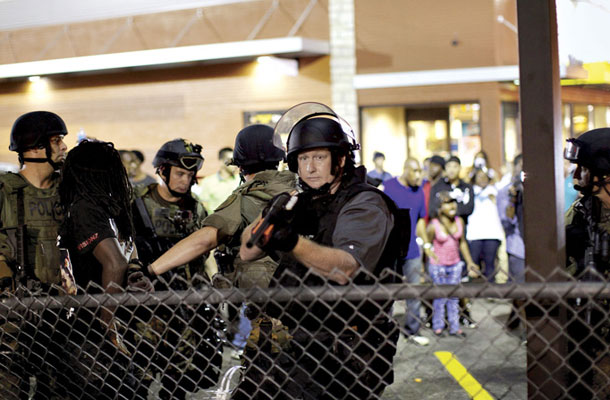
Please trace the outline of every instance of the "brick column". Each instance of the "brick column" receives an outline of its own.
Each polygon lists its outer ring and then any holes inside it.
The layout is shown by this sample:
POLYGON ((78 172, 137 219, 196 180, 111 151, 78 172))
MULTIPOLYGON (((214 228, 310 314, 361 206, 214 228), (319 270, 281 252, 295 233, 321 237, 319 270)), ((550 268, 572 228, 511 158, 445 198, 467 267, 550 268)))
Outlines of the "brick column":
POLYGON ((332 108, 352 126, 358 136, 358 109, 356 91, 353 82, 356 71, 355 31, 354 0, 329 0, 330 52, 331 88, 332 108))

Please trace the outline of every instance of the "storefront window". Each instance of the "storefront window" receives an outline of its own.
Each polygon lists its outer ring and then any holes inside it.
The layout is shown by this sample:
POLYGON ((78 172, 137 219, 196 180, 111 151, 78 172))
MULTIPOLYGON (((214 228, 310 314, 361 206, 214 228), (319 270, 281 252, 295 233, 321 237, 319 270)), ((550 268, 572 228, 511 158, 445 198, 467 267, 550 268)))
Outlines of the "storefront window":
POLYGON ((472 165, 475 154, 481 150, 480 126, 479 122, 480 116, 480 105, 477 103, 469 103, 467 104, 454 104, 449 106, 450 130, 450 147, 451 153, 456 154, 460 157, 463 165, 472 165))
POLYGON ((367 107, 362 109, 361 128, 361 136, 363 151, 363 162, 368 168, 372 168, 372 155, 376 150, 386 155, 385 169, 396 176, 401 173, 406 158, 412 157, 422 161, 426 158, 436 154, 446 157, 450 154, 456 154, 461 158, 464 165, 472 163, 474 154, 480 150, 480 105, 476 103, 465 103, 431 107, 413 107, 407 106, 385 107, 367 107))
POLYGON ((504 157, 504 162, 512 162, 517 155, 521 153, 521 138, 520 129, 519 110, 518 103, 514 102, 504 102, 502 105, 502 119, 503 135, 504 157))
POLYGON ((586 131, 590 130, 589 124, 590 118, 589 119, 590 110, 590 106, 583 104, 572 104, 572 125, 573 129, 572 132, 574 137, 578 136, 582 133, 586 131))

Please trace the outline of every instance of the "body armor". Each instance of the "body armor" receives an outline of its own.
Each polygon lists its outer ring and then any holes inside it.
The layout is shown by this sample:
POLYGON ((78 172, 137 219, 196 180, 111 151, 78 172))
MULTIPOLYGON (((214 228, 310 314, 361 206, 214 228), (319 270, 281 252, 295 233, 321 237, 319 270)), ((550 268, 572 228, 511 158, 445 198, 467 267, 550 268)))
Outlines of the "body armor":
POLYGON ((46 285, 60 284, 59 255, 59 250, 56 245, 57 241, 58 228, 63 217, 59 202, 59 197, 57 191, 57 175, 52 186, 47 189, 38 189, 31 185, 19 174, 8 173, 0 177, 0 183, 2 200, 0 240, 0 251, 14 266, 21 262, 26 279, 39 281, 46 285), (24 227, 22 235, 18 235, 16 241, 11 240, 11 229, 18 229, 24 227), (19 254, 21 245, 24 250, 19 254))
MULTIPOLYGON (((272 276, 278 264, 268 256, 255 261, 245 262, 239 258, 239 249, 241 242, 241 233, 244 228, 255 220, 267 204, 275 195, 293 190, 296 182, 295 175, 287 171, 266 170, 256 174, 252 180, 241 185, 217 208, 216 212, 209 217, 211 226, 215 225, 214 220, 217 216, 222 218, 223 213, 229 212, 240 213, 230 220, 240 221, 241 225, 238 228, 236 234, 225 243, 221 251, 229 256, 222 262, 232 264, 224 267, 230 271, 228 278, 237 281, 238 286, 243 289, 254 287, 268 287, 272 276), (244 201, 245 197, 251 201, 244 201)), ((221 243, 223 238, 219 237, 221 243)))
MULTIPOLYGON (((203 206, 190 196, 185 198, 182 205, 174 204, 161 204, 155 192, 158 185, 157 183, 141 188, 136 194, 133 213, 134 217, 134 225, 136 229, 136 244, 139 259, 145 264, 151 263, 179 241, 199 229, 202 221, 207 214, 203 206)), ((177 273, 181 275, 183 279, 190 281, 195 274, 204 275, 204 257, 192 261, 187 265, 181 266, 168 274, 177 273)))

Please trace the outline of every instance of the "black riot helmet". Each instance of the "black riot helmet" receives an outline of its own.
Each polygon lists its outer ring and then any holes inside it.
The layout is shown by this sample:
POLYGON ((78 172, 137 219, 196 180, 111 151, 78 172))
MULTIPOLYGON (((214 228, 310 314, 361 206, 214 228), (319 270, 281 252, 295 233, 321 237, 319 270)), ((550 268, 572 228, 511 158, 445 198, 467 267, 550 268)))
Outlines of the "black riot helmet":
POLYGON ((180 167, 188 170, 197 172, 202 166, 204 159, 201 154, 202 146, 197 144, 194 144, 184 139, 174 139, 162 145, 156 154, 153 160, 153 166, 157 169, 164 165, 168 165, 180 167))
POLYGON ((48 162, 57 170, 61 165, 51 160, 51 150, 49 140, 51 137, 59 135, 64 136, 68 134, 66 126, 64 122, 57 114, 46 111, 35 111, 21 115, 14 123, 11 132, 9 150, 14 151, 19 153, 20 163, 24 161, 41 163, 48 162), (45 159, 31 158, 23 158, 21 154, 25 151, 37 148, 45 148, 47 157, 45 159))
POLYGON ((564 158, 571 162, 587 168, 590 172, 592 177, 596 176, 601 180, 610 174, 610 128, 600 128, 585 132, 577 138, 568 139, 564 151, 564 158))
POLYGON ((179 167, 190 171, 194 171, 195 173, 191 182, 191 187, 196 181, 196 174, 202 166, 204 159, 201 154, 202 146, 180 138, 169 141, 163 144, 156 154, 153 160, 153 165, 156 169, 157 173, 163 178, 171 194, 176 197, 184 197, 188 193, 180 193, 171 189, 170 182, 170 172, 171 168, 166 168, 173 166, 179 167))
POLYGON ((237 166, 247 174, 255 173, 267 169, 276 169, 279 162, 285 160, 285 153, 281 139, 278 135, 274 134, 273 128, 262 124, 254 124, 243 129, 238 133, 235 142, 231 164, 237 166))
POLYGON ((324 104, 312 102, 307 102, 295 106, 288 110, 277 123, 275 130, 278 135, 288 134, 287 147, 287 157, 289 169, 293 172, 298 172, 297 155, 303 151, 316 148, 326 148, 341 156, 346 156, 346 160, 354 164, 354 151, 359 149, 353 131, 347 122, 338 116, 334 111, 324 104))

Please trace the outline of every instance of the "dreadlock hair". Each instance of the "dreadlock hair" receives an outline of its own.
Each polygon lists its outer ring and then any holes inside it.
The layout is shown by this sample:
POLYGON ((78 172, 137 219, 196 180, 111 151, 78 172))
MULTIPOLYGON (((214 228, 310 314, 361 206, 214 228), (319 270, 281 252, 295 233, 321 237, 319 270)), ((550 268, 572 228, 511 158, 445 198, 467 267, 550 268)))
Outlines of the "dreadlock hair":
POLYGON ((62 171, 62 178, 58 189, 61 203, 65 212, 75 200, 82 199, 102 207, 116 223, 121 239, 127 239, 133 237, 134 232, 130 202, 133 197, 133 191, 119 153, 111 142, 85 140, 70 151, 67 156, 62 171))

